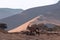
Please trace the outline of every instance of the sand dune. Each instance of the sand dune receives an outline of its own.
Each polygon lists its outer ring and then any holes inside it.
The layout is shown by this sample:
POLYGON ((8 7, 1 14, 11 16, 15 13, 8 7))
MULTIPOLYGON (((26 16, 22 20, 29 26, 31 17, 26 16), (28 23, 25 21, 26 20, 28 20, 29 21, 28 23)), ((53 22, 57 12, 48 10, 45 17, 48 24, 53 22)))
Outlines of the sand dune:
POLYGON ((20 32, 24 30, 26 30, 27 27, 30 23, 35 22, 36 22, 38 18, 41 18, 44 20, 39 22, 38 20, 39 23, 51 23, 56 25, 60 25, 60 22, 58 20, 52 19, 47 19, 49 18, 44 17, 42 18, 43 17, 38 16, 36 17, 29 21, 25 23, 20 26, 18 26, 18 27, 8 31, 9 33, 16 32, 20 32), (45 21, 43 18, 46 18, 45 21))
POLYGON ((7 31, 10 32, 21 32, 22 30, 26 30, 27 26, 32 22, 36 20, 36 19, 40 17, 38 16, 35 18, 34 18, 31 20, 25 23, 20 26, 17 27, 17 28, 7 31))

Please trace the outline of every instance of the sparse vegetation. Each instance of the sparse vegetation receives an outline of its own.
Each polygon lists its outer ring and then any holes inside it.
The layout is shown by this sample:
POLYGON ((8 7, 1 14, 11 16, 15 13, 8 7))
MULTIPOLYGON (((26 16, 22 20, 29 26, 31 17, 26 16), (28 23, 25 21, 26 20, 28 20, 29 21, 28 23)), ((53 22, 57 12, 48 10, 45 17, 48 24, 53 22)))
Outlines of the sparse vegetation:
POLYGON ((25 34, 32 35, 36 35, 39 34, 37 35, 43 34, 47 34, 45 33, 51 34, 52 31, 56 32, 54 31, 60 31, 60 26, 54 25, 56 26, 52 28, 48 28, 45 24, 41 23, 39 24, 34 24, 30 26, 28 24, 27 30, 28 30, 30 31, 26 31, 25 34), (27 33, 26 34, 26 32, 27 32, 27 33), (49 32, 51 33, 48 33, 49 32))

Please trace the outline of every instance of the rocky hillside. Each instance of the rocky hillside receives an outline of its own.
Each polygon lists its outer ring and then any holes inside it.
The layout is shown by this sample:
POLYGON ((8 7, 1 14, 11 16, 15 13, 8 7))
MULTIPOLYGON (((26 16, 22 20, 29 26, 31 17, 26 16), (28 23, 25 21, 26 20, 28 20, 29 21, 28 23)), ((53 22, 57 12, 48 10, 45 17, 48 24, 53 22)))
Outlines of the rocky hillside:
MULTIPOLYGON (((37 35, 31 35, 32 33, 27 35, 22 33, 23 32, 13 33, 8 33, 7 31, 0 29, 0 40, 60 40, 60 33, 41 33, 40 31, 40 35, 35 34, 37 35)), ((45 25, 40 24, 38 26, 37 24, 38 27, 44 29, 46 27, 43 27, 45 25), (41 27, 40 27, 40 26, 41 26, 41 27)), ((30 27, 34 27, 33 26, 35 27, 32 29, 36 28, 36 25, 35 26, 33 25, 30 27)), ((50 25, 50 24, 49 23, 49 25, 50 25)), ((52 23, 52 25, 53 25, 53 24, 52 23)), ((47 26, 48 26, 48 25, 47 24, 47 26)), ((55 26, 56 26, 56 25, 55 24, 55 26)), ((58 27, 58 26, 57 25, 57 27, 58 27)), ((54 28, 54 27, 53 26, 53 28, 54 28)), ((28 27, 28 29, 29 29, 29 28, 28 27)))

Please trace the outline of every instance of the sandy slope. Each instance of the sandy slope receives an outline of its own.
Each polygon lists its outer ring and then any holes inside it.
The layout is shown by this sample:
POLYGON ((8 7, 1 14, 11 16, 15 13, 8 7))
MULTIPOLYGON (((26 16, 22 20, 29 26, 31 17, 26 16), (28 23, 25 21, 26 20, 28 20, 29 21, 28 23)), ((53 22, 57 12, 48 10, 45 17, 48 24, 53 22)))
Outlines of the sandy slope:
POLYGON ((58 20, 55 20, 55 19, 49 19, 45 17, 38 16, 32 19, 33 19, 21 25, 21 26, 19 26, 18 27, 8 31, 9 33, 12 33, 12 32, 21 32, 22 30, 26 30, 27 27, 31 22, 37 22, 37 19, 40 18, 44 19, 44 21, 40 21, 40 23, 52 23, 52 24, 60 25, 60 22, 58 20), (45 19, 44 19, 45 18, 45 19))
POLYGON ((39 16, 37 17, 32 19, 32 20, 29 21, 25 23, 20 26, 17 27, 17 28, 7 31, 10 32, 19 32, 23 30, 26 30, 27 26, 32 22, 34 21, 38 18, 39 18, 39 16))

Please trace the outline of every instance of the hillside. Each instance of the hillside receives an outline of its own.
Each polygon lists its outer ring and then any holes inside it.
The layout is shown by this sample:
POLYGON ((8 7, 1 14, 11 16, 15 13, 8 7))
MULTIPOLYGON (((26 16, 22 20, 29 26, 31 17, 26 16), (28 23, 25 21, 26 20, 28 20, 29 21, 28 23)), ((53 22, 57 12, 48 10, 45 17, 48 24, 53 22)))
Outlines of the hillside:
POLYGON ((36 17, 40 15, 42 15, 54 20, 54 19, 59 20, 60 20, 60 13, 59 15, 60 11, 60 2, 56 3, 58 4, 51 5, 40 7, 31 8, 24 11, 20 14, 15 15, 4 19, 0 20, 0 22, 4 22, 4 23, 8 24, 8 30, 15 28, 16 28, 21 25, 36 17))
POLYGON ((34 18, 23 24, 19 26, 18 27, 8 31, 9 32, 13 33, 14 32, 21 32, 23 30, 27 30, 25 29, 29 26, 27 25, 36 24, 42 23, 47 24, 52 23, 50 24, 60 25, 60 21, 55 19, 51 19, 42 15, 41 15, 39 16, 38 16, 34 18))
POLYGON ((18 14, 19 14, 24 10, 20 9, 16 9, 6 8, 0 8, 0 19, 1 19, 12 16, 18 14))

